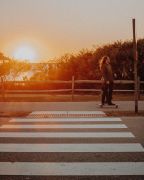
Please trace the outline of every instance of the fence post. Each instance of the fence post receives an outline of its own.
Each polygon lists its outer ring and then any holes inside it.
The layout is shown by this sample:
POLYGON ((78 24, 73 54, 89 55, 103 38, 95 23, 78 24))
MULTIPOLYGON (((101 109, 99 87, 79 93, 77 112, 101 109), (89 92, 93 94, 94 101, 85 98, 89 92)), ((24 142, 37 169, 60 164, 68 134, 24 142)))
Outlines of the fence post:
POLYGON ((1 79, 1 88, 2 100, 5 101, 5 94, 4 81, 2 76, 1 79))
POLYGON ((74 99, 74 82, 75 84, 74 80, 74 76, 72 76, 72 102, 74 99))

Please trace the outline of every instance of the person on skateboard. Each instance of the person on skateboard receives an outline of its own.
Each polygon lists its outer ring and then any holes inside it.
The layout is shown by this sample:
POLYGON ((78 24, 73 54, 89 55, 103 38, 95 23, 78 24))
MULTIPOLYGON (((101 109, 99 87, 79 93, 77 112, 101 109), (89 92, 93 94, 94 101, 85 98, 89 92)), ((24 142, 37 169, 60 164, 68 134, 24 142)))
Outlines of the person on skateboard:
POLYGON ((112 67, 110 62, 110 58, 108 56, 104 56, 100 61, 100 69, 102 77, 102 86, 101 91, 102 89, 101 98, 101 105, 104 106, 102 105, 107 104, 111 106, 111 105, 115 105, 116 104, 112 103, 112 99, 113 87, 113 83, 114 85, 113 80, 114 80, 113 78, 113 74, 112 67))

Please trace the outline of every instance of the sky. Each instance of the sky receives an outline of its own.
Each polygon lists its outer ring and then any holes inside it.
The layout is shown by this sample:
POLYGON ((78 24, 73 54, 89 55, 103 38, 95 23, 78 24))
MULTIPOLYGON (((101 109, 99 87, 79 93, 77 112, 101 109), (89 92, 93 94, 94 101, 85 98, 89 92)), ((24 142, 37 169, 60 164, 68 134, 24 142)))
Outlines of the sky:
POLYGON ((28 54, 32 57, 33 61, 37 61, 39 59, 49 59, 60 56, 66 53, 76 53, 85 48, 91 49, 95 46, 98 46, 120 40, 124 41, 132 39, 132 18, 136 18, 137 34, 137 38, 144 38, 144 0, 0 0, 0 52, 1 52, 10 57, 15 57, 15 54, 22 53, 28 54))

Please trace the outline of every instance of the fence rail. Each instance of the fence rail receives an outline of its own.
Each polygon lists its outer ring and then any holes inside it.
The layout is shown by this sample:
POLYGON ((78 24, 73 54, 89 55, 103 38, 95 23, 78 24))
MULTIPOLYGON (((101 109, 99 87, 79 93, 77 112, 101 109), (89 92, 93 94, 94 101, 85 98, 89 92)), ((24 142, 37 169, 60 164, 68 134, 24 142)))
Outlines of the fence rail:
MULTIPOLYGON (((65 84, 72 83, 72 80, 64 81, 66 80, 48 80, 46 81, 6 81, 3 83, 10 83, 15 84, 15 83, 19 84, 24 83, 28 84, 29 83, 61 83, 59 84, 63 83, 67 83, 65 84)), ((99 84, 103 81, 99 80, 74 80, 75 83, 94 83, 99 84)), ((132 80, 115 80, 114 83, 117 84, 134 84, 134 81, 132 80)), ((140 81, 141 84, 144 84, 144 81, 140 81)))
MULTIPOLYGON (((26 84, 31 83, 67 83, 65 84, 70 83, 72 83, 72 80, 65 81, 63 80, 49 80, 45 81, 6 81, 3 83, 13 83, 11 84, 20 83, 18 84, 24 83, 28 83, 26 84)), ((75 83, 100 83, 103 81, 99 80, 74 80, 75 83)), ((115 80, 114 83, 118 84, 122 83, 120 84, 132 84, 135 82, 132 80, 115 80)), ((141 84, 144 84, 144 81, 140 81, 141 84)))

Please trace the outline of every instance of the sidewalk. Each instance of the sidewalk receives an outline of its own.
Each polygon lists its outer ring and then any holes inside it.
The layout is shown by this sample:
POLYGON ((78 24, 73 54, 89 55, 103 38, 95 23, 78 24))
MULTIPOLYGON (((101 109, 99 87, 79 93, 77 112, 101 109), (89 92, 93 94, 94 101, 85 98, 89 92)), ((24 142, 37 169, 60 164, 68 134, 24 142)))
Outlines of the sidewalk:
MULTIPOLYGON (((104 108, 99 108, 98 104, 100 103, 95 101, 91 102, 0 102, 0 112, 22 112, 41 111, 53 111, 51 110, 57 111, 61 110, 69 111, 67 110, 73 111, 71 110, 80 111, 86 111, 84 110, 91 111, 95 111, 100 110, 108 112, 119 112, 123 111, 134 112, 135 108, 135 106, 134 101, 115 101, 114 103, 118 104, 119 107, 117 109, 112 107, 104 108)), ((139 111, 144 111, 144 101, 139 101, 139 105, 138 107, 139 111)))

